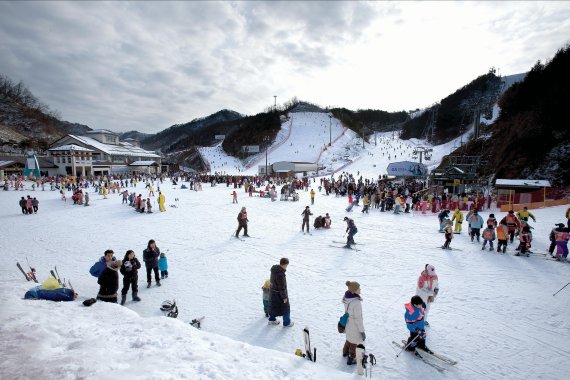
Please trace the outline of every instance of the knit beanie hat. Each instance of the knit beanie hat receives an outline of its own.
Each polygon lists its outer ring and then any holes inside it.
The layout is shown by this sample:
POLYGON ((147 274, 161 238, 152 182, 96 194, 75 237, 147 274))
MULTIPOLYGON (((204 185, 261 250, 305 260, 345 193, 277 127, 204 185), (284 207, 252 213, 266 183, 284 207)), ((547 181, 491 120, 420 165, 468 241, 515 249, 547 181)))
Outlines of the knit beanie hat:
POLYGON ((351 293, 359 293, 360 291, 360 285, 358 282, 354 281, 346 281, 346 285, 351 293))
POLYGON ((429 264, 425 267, 427 274, 430 274, 428 275, 432 276, 436 274, 434 265, 429 264))

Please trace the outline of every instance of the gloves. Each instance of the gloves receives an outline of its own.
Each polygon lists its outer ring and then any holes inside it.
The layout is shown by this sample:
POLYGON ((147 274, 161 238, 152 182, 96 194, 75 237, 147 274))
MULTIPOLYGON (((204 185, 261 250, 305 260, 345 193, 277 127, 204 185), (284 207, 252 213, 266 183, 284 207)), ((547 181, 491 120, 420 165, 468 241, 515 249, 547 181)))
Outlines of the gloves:
POLYGON ((430 303, 434 302, 434 298, 433 296, 429 296, 427 300, 428 303, 430 303))
POLYGON ((366 336, 365 332, 362 332, 361 334, 363 342, 364 341, 366 340, 366 336))

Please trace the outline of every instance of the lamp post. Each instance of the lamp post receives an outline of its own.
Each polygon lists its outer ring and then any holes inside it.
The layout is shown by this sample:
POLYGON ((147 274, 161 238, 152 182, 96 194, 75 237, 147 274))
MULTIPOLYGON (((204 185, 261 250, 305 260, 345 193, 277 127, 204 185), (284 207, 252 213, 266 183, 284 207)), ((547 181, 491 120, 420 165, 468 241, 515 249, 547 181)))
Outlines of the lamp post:
POLYGON ((269 136, 264 136, 263 140, 265 143, 266 156, 265 171, 265 176, 268 177, 268 148, 269 136))
POLYGON ((332 115, 329 114, 329 146, 333 145, 332 144, 332 134, 331 130, 332 126, 331 128, 332 120, 332 115))
POLYGON ((274 95, 274 112, 276 112, 276 97, 278 96, 274 95))

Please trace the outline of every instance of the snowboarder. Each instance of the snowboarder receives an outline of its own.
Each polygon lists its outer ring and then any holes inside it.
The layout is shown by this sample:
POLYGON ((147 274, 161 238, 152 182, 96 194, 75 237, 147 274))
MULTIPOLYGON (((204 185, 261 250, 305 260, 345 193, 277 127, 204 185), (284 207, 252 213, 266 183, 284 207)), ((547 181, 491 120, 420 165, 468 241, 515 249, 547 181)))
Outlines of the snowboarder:
POLYGON ((494 251, 493 242, 494 241, 496 237, 493 224, 488 224, 487 228, 483 231, 482 236, 484 240, 482 247, 482 250, 484 250, 487 244, 488 241, 489 245, 489 251, 494 251))
POLYGON ((239 238, 239 234, 243 227, 244 232, 243 236, 248 237, 249 237, 247 227, 248 219, 246 209, 245 207, 242 207, 240 213, 239 212, 237 218, 238 224, 238 228, 235 235, 236 238, 239 238))
POLYGON ((356 358, 356 351, 357 345, 362 344, 366 338, 363 322, 362 307, 361 303, 362 299, 360 295, 361 290, 359 282, 353 281, 346 281, 346 285, 348 288, 343 297, 342 301, 345 307, 345 311, 349 314, 348 320, 345 327, 346 339, 343 348, 343 357, 347 357, 347 365, 353 365, 357 363, 356 358))
POLYGON ((156 245, 155 240, 150 239, 148 243, 146 248, 143 252, 143 260, 145 264, 147 276, 147 288, 151 288, 151 274, 154 270, 156 285, 161 286, 159 274, 158 263, 158 259, 160 256, 160 249, 156 245))
POLYGON ((121 301, 121 305, 125 304, 128 291, 129 291, 129 287, 132 287, 132 300, 137 302, 141 300, 138 296, 138 271, 141 267, 141 265, 133 250, 128 250, 125 255, 121 266, 120 271, 123 276, 123 287, 121 293, 122 296, 121 301))
POLYGON ((412 297, 410 303, 404 305, 406 310, 405 315, 406 326, 410 332, 410 336, 407 342, 408 344, 407 351, 414 351, 418 348, 426 351, 430 351, 426 345, 427 338, 425 330, 424 313, 425 304, 420 296, 417 295, 412 297))
POLYGON ((421 273, 418 279, 416 293, 419 297, 420 296, 425 305, 424 308, 424 317, 425 325, 428 326, 427 317, 430 309, 431 303, 433 303, 439 291, 439 286, 438 277, 435 270, 434 266, 430 264, 426 264, 424 269, 421 273))
POLYGON ((271 269, 270 284, 270 294, 269 317, 268 325, 278 325, 280 322, 276 320, 277 316, 283 316, 283 327, 291 327, 295 324, 290 319, 290 306, 285 273, 289 263, 288 258, 281 258, 279 265, 273 265, 271 269))
POLYGON ((347 217, 344 217, 344 220, 347 224, 346 232, 348 233, 347 242, 345 246, 343 247, 347 248, 351 248, 351 245, 356 244, 353 237, 358 231, 356 226, 355 225, 353 220, 347 217))
POLYGON ((302 228, 301 231, 304 232, 304 228, 306 224, 307 232, 308 234, 309 232, 309 216, 313 215, 310 210, 309 206, 306 206, 305 210, 303 211, 301 215, 303 216, 302 228))

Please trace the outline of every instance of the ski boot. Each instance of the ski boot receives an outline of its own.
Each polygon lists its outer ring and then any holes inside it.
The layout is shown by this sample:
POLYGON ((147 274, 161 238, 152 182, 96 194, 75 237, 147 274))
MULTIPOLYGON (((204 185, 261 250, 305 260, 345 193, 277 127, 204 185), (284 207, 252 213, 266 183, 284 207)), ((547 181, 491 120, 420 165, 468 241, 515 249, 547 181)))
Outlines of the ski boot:
POLYGON ((485 246, 482 246, 481 250, 485 250, 485 246))
POLYGON ((284 323, 283 327, 293 327, 294 326, 294 322, 290 322, 290 324, 286 325, 284 323))
POLYGON ((159 288, 161 285, 160 280, 159 282, 158 280, 156 284, 159 288))
POLYGON ((280 321, 276 320, 273 321, 269 320, 268 323, 268 325, 279 325, 280 323, 280 321))
POLYGON ((351 356, 348 356, 347 363, 348 366, 357 364, 357 362, 354 357, 353 359, 351 356))
POLYGON ((121 300, 120 305, 124 306, 123 305, 125 304, 126 300, 126 294, 124 294, 121 296, 121 300))
POLYGON ((242 235, 245 237, 250 237, 250 235, 246 234, 242 235))
POLYGON ((147 288, 150 288, 151 286, 151 282, 147 283, 147 288))
POLYGON ((132 299, 134 302, 138 302, 142 300, 138 297, 138 292, 133 292, 132 297, 132 299))
POLYGON ((490 253, 491 252, 494 252, 494 248, 489 248, 490 253))

